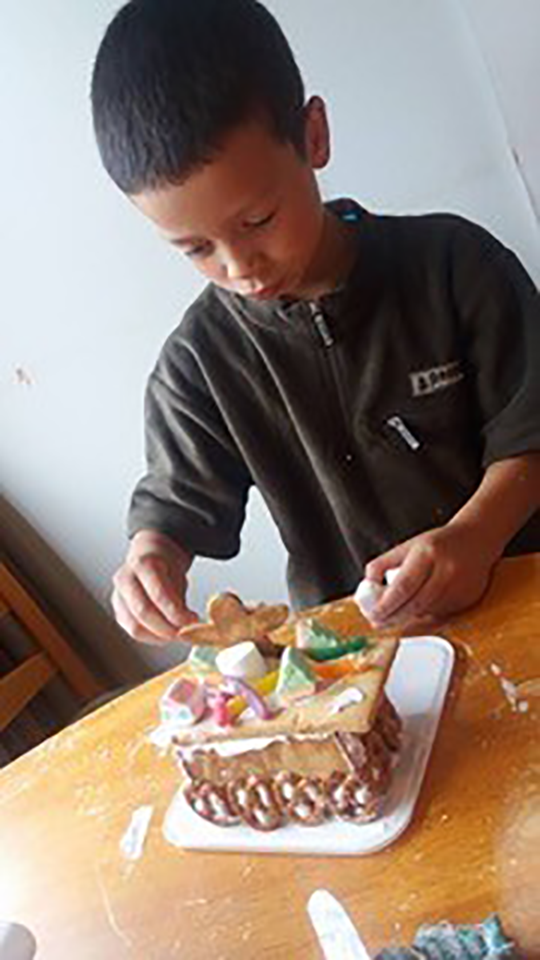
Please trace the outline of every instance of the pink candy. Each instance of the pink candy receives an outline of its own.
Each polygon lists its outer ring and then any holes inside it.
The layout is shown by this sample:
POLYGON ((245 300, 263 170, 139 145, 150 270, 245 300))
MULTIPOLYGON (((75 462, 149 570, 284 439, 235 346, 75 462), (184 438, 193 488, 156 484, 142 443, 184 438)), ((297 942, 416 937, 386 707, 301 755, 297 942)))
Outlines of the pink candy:
POLYGON ((227 694, 218 690, 210 690, 207 699, 211 710, 212 718, 219 726, 227 726, 231 725, 231 718, 227 706, 227 702, 229 698, 227 694))
POLYGON ((167 690, 160 700, 160 711, 163 722, 173 721, 183 726, 190 726, 198 722, 202 717, 206 708, 206 698, 203 686, 197 682, 181 678, 173 683, 167 690))

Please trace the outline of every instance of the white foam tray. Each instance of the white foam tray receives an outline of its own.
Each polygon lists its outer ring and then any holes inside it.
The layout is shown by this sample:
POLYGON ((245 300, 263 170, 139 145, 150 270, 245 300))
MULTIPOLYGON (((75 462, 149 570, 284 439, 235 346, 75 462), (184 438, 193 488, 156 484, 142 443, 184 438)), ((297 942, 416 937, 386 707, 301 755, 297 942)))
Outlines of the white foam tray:
POLYGON ((268 833, 256 831, 246 826, 219 827, 197 816, 178 791, 167 812, 163 827, 164 836, 171 844, 187 849, 266 852, 320 855, 364 855, 383 849, 399 837, 411 821, 440 719, 454 663, 453 647, 443 638, 427 636, 402 640, 385 688, 404 722, 403 743, 393 777, 392 785, 381 814, 375 821, 361 825, 332 820, 316 827, 289 825, 268 833))

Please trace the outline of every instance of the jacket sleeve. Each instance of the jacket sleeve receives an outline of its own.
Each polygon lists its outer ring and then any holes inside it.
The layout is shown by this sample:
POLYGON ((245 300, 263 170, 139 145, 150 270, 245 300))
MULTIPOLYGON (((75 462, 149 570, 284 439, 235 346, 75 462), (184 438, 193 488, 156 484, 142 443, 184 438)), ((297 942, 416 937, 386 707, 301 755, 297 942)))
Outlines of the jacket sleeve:
POLYGON ((191 554, 226 559, 237 555, 240 545, 240 537, 251 478, 208 387, 194 351, 177 334, 169 339, 148 382, 145 404, 145 424, 147 472, 135 489, 129 510, 128 531, 131 537, 140 529, 154 529, 169 535, 191 554))
POLYGON ((458 232, 453 260, 452 287, 464 342, 463 347, 472 380, 480 429, 483 437, 483 464, 485 468, 496 461, 540 449, 540 294, 518 258, 485 230, 470 223, 458 232))

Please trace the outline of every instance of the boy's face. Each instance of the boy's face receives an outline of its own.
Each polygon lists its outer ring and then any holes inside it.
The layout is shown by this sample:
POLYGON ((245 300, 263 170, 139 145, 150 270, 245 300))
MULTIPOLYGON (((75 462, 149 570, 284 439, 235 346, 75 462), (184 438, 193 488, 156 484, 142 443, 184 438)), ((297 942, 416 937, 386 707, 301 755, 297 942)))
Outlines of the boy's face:
POLYGON ((238 128, 229 135, 216 158, 190 175, 184 183, 142 193, 132 198, 136 206, 157 225, 162 236, 185 254, 201 274, 228 291, 261 300, 285 296, 308 296, 320 278, 322 242, 325 210, 321 202, 314 170, 325 166, 329 155, 329 140, 324 105, 320 98, 313 98, 306 108, 306 158, 302 158, 291 144, 280 143, 262 121, 254 121, 238 128))

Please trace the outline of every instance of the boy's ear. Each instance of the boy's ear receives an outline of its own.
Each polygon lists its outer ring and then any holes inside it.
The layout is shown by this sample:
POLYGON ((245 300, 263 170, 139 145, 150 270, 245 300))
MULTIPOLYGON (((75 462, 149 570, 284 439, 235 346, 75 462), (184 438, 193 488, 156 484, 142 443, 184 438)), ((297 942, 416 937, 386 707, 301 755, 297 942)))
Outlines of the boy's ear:
POLYGON ((312 96, 305 106, 305 142, 306 160, 313 169, 322 169, 328 164, 330 157, 330 134, 325 102, 320 96, 312 96))

